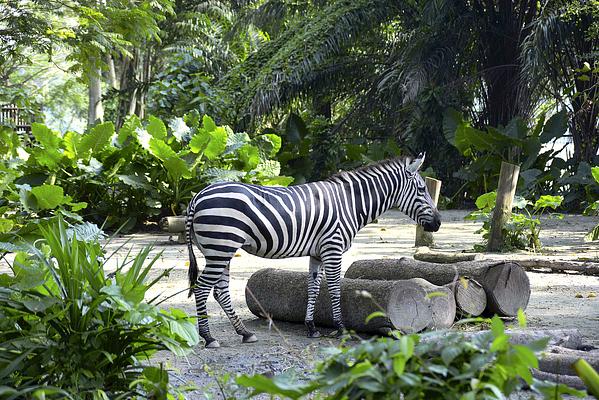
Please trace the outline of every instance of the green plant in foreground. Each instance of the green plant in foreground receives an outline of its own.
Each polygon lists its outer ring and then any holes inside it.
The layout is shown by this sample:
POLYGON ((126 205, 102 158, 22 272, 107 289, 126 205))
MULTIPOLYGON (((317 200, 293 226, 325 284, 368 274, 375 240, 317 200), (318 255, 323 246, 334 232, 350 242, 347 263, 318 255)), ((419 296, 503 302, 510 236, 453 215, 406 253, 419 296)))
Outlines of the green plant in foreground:
MULTIPOLYGON (((595 215, 595 216, 599 215, 599 200, 596 200, 586 208, 583 213, 585 215, 595 215)), ((599 223, 585 236, 585 240, 592 241, 599 240, 599 223)), ((592 168, 592 175, 596 183, 599 184, 599 166, 597 166, 592 168)))
POLYGON ((531 373, 531 368, 538 368, 538 361, 535 353, 545 348, 547 340, 538 341, 528 346, 512 344, 502 322, 498 317, 493 317, 490 332, 466 338, 461 332, 433 332, 420 335, 407 335, 394 338, 382 338, 363 341, 356 346, 344 346, 328 349, 325 360, 319 364, 309 382, 299 382, 284 374, 270 379, 260 375, 249 376, 243 375, 237 379, 237 384, 254 389, 253 394, 263 393, 296 399, 307 396, 330 399, 442 399, 503 399, 526 385, 534 392, 552 399, 561 399, 562 394, 584 395, 584 393, 565 386, 536 380, 531 373))
MULTIPOLYGON (((541 224, 540 216, 548 209, 556 210, 561 204, 563 200, 563 196, 542 195, 534 203, 519 196, 515 197, 512 207, 518 211, 512 213, 509 220, 503 228, 504 250, 517 249, 531 249, 535 252, 541 248, 540 236, 541 224)), ((482 233, 485 241, 488 239, 493 211, 496 201, 497 192, 490 192, 477 197, 476 204, 478 210, 469 214, 464 218, 467 220, 477 220, 483 222, 483 227, 476 233, 482 233)), ((561 214, 552 213, 551 216, 557 218, 564 218, 561 214)), ((476 245, 485 249, 486 245, 476 245)))
POLYGON ((168 374, 162 367, 149 365, 150 357, 158 350, 169 350, 182 356, 199 342, 194 322, 183 312, 175 309, 166 311, 144 301, 145 294, 164 274, 147 283, 146 279, 159 254, 147 262, 151 248, 146 248, 134 257, 121 261, 111 278, 105 272, 104 252, 97 240, 86 242, 78 239, 76 233, 71 238, 61 218, 46 228, 41 228, 43 239, 17 253, 11 267, 13 275, 0 274, 0 399, 52 396, 83 399, 126 398, 166 398, 169 392, 178 393, 169 385, 168 374))

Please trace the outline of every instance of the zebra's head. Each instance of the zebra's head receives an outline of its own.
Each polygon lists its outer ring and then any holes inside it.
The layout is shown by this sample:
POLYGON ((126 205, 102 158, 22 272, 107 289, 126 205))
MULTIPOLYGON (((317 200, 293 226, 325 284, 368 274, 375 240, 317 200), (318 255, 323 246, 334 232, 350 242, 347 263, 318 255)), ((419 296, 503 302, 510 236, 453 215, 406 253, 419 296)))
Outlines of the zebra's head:
POLYGON ((406 177, 402 195, 400 195, 398 208, 423 227, 425 231, 432 232, 438 231, 441 224, 440 214, 433 202, 427 188, 424 180, 418 172, 424 161, 426 155, 421 153, 418 157, 411 161, 407 160, 405 166, 406 177))

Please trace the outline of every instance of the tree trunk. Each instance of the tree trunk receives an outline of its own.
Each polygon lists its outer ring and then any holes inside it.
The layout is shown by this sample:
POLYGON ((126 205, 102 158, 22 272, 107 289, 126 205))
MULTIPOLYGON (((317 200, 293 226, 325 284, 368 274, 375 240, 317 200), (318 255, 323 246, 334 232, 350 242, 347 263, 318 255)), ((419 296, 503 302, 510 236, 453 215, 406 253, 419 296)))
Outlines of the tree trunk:
POLYGON ((101 80, 101 71, 99 67, 96 67, 96 59, 90 59, 90 70, 88 74, 88 78, 89 82, 88 91, 89 104, 88 109, 88 126, 92 126, 99 122, 103 122, 103 116, 104 112, 102 103, 101 80))
POLYGON ((521 266, 514 262, 489 261, 471 261, 452 264, 439 264, 423 262, 404 257, 399 259, 365 260, 354 262, 345 273, 345 278, 355 279, 398 280, 416 278, 422 278, 436 285, 443 285, 454 282, 460 277, 466 277, 473 278, 484 287, 487 297, 487 306, 485 312, 489 314, 496 314, 504 316, 516 316, 519 308, 526 309, 530 296, 530 285, 527 275, 521 266))
POLYGON ((493 252, 503 251, 504 247, 504 240, 503 227, 509 220, 511 215, 512 205, 518 180, 519 172, 519 166, 511 164, 502 161, 496 199, 496 204, 494 208, 491 223, 487 248, 488 251, 493 252))
MULTIPOLYGON (((420 279, 401 281, 377 281, 341 279, 341 306, 344 322, 347 328, 357 331, 378 333, 391 329, 398 329, 406 333, 413 333, 428 328, 442 328, 451 325, 455 317, 455 303, 449 289, 435 286, 420 279), (366 323, 367 316, 380 311, 384 313, 386 317, 376 317, 366 323)), ((246 302, 251 312, 260 317, 292 322, 304 322, 307 302, 308 273, 294 272, 268 268, 254 273, 248 281, 246 289, 246 302)), ((316 302, 314 320, 318 325, 333 326, 332 313, 328 291, 323 278, 320 292, 316 302)))

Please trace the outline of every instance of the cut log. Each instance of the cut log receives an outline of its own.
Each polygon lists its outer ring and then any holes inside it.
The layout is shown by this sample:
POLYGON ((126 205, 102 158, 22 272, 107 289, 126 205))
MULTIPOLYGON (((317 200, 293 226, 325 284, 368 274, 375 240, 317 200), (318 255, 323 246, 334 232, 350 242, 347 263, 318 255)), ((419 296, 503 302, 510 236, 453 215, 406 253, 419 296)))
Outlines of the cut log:
MULTIPOLYGON (((574 350, 583 347, 582 334, 576 329, 511 329, 504 332, 510 336, 510 344, 528 345, 534 342, 544 339, 548 339, 548 348, 550 349, 556 346, 563 348, 574 350)), ((460 332, 466 340, 470 340, 474 337, 491 334, 490 330, 481 330, 483 331, 465 332, 460 332)), ((444 335, 451 335, 456 333, 449 331, 440 335, 434 334, 430 338, 424 335, 422 336, 421 341, 432 340, 441 340, 444 335)))
POLYGON ((582 380, 577 376, 564 375, 554 374, 534 369, 532 371, 532 375, 539 380, 548 381, 560 384, 564 384, 573 388, 582 390, 586 389, 586 386, 582 380))
POLYGON ((186 216, 170 216, 162 218, 159 222, 159 226, 163 231, 171 233, 176 233, 185 232, 185 222, 186 216))
POLYGON ((486 293, 483 287, 475 280, 471 278, 466 278, 462 277, 455 282, 450 283, 445 286, 451 289, 454 294, 457 310, 464 316, 480 316, 485 310, 487 303, 486 293))
POLYGON ((549 348, 549 352, 544 352, 539 359, 539 370, 560 375, 576 375, 576 372, 573 367, 574 363, 581 358, 588 362, 591 366, 597 370, 599 370, 599 355, 594 355, 588 352, 578 351, 579 354, 566 354, 552 353, 549 348), (587 354, 580 354, 585 353, 587 354))
POLYGON ((516 316, 518 309, 526 309, 530 298, 530 283, 525 271, 515 262, 506 262, 486 260, 463 262, 452 264, 440 264, 423 262, 404 257, 399 259, 363 260, 354 262, 345 273, 345 278, 356 279, 387 280, 399 280, 420 277, 436 285, 443 285, 454 282, 460 277, 467 277, 472 278, 482 285, 487 295, 486 313, 504 316, 516 316))
MULTIPOLYGON (((450 326, 455 317, 455 303, 450 291, 446 288, 433 285, 420 279, 401 281, 376 281, 341 279, 341 306, 344 322, 347 328, 362 332, 373 332, 378 333, 387 329, 397 329, 407 333, 414 333, 429 328, 442 328, 450 326), (381 310, 387 317, 376 317, 366 323, 367 316, 381 310)), ((291 322, 304 322, 307 302, 308 273, 294 272, 268 268, 256 272, 249 279, 246 288, 246 301, 249 309, 256 316, 291 322)), ((316 303, 314 320, 317 325, 333 327, 331 304, 324 278, 316 303)))
POLYGON ((483 257, 479 254, 473 253, 449 252, 433 251, 426 247, 419 247, 414 254, 413 258, 417 260, 435 263, 441 263, 445 264, 452 263, 467 261, 471 261, 483 257))

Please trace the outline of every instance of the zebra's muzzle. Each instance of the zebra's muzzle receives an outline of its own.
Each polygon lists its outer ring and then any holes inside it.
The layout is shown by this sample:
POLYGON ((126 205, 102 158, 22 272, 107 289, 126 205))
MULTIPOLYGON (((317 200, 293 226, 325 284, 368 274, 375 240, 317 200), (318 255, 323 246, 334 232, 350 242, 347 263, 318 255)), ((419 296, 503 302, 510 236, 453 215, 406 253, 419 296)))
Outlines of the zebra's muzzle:
POLYGON ((422 225, 425 231, 430 232, 437 232, 441 225, 441 221, 440 214, 437 210, 433 216, 432 220, 424 222, 422 225))

